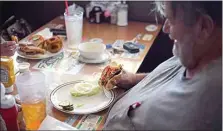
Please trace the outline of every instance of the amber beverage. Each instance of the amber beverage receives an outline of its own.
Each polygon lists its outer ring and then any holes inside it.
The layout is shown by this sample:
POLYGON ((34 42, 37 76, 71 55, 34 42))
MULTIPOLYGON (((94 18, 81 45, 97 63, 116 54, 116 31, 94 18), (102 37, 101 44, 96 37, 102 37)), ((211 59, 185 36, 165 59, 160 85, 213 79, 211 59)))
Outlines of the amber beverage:
POLYGON ((43 101, 39 101, 35 103, 22 103, 22 107, 24 119, 25 119, 26 125, 27 130, 38 130, 39 127, 41 123, 44 119, 46 116, 46 105, 45 100, 41 100, 43 101))

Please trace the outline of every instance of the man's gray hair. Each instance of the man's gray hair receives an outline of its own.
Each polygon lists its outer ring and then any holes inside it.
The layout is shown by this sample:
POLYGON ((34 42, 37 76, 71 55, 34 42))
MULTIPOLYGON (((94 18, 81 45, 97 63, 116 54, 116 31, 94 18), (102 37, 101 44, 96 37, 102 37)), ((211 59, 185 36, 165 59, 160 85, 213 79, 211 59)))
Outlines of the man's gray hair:
MULTIPOLYGON (((184 13, 182 20, 184 21, 185 25, 191 25, 195 23, 197 19, 198 16, 203 15, 209 15, 217 25, 221 27, 222 25, 222 1, 170 1, 171 8, 172 8, 173 15, 176 19, 177 12, 176 14, 178 8, 182 9, 184 13)), ((164 15, 165 4, 164 1, 155 1, 156 9, 161 15, 164 15)))

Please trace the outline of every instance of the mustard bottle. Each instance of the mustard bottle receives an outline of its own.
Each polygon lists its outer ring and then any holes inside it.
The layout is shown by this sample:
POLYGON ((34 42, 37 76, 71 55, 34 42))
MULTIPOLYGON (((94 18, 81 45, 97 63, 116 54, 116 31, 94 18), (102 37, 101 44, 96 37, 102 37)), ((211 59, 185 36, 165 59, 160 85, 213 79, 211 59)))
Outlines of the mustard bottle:
POLYGON ((1 79, 0 79, 3 84, 4 84, 6 93, 10 93, 13 92, 13 86, 15 81, 14 66, 13 59, 9 57, 5 56, 1 56, 1 63, 0 67, 1 75, 1 79))

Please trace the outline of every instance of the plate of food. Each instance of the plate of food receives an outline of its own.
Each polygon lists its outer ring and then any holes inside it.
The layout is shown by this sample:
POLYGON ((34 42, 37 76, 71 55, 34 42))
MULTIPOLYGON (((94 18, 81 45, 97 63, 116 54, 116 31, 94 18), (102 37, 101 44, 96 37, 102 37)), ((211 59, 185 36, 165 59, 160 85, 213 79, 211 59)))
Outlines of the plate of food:
POLYGON ((19 56, 23 58, 30 59, 43 59, 55 56, 63 52, 63 44, 62 39, 58 36, 54 36, 50 38, 46 39, 45 39, 40 35, 34 35, 27 41, 29 42, 23 43, 19 43, 19 47, 17 51, 18 56, 19 56))
POLYGON ((104 94, 103 89, 99 86, 98 82, 89 81, 77 80, 79 81, 74 81, 65 83, 58 86, 52 91, 50 95, 50 99, 54 107, 59 110, 66 113, 71 114, 89 114, 98 112, 103 110, 109 107, 112 102, 114 101, 115 95, 113 91, 109 91, 106 93, 108 93, 110 97, 108 97, 104 94))

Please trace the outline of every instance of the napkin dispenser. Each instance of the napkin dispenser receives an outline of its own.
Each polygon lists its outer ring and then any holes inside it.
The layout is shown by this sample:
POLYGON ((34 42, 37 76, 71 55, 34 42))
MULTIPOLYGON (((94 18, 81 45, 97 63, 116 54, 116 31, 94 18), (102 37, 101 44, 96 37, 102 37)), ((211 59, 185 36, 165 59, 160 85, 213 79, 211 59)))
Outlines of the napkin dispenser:
POLYGON ((98 23, 98 24, 102 22, 103 18, 103 12, 101 8, 102 7, 96 6, 94 6, 92 10, 91 12, 90 10, 89 18, 89 22, 92 23, 98 23))

